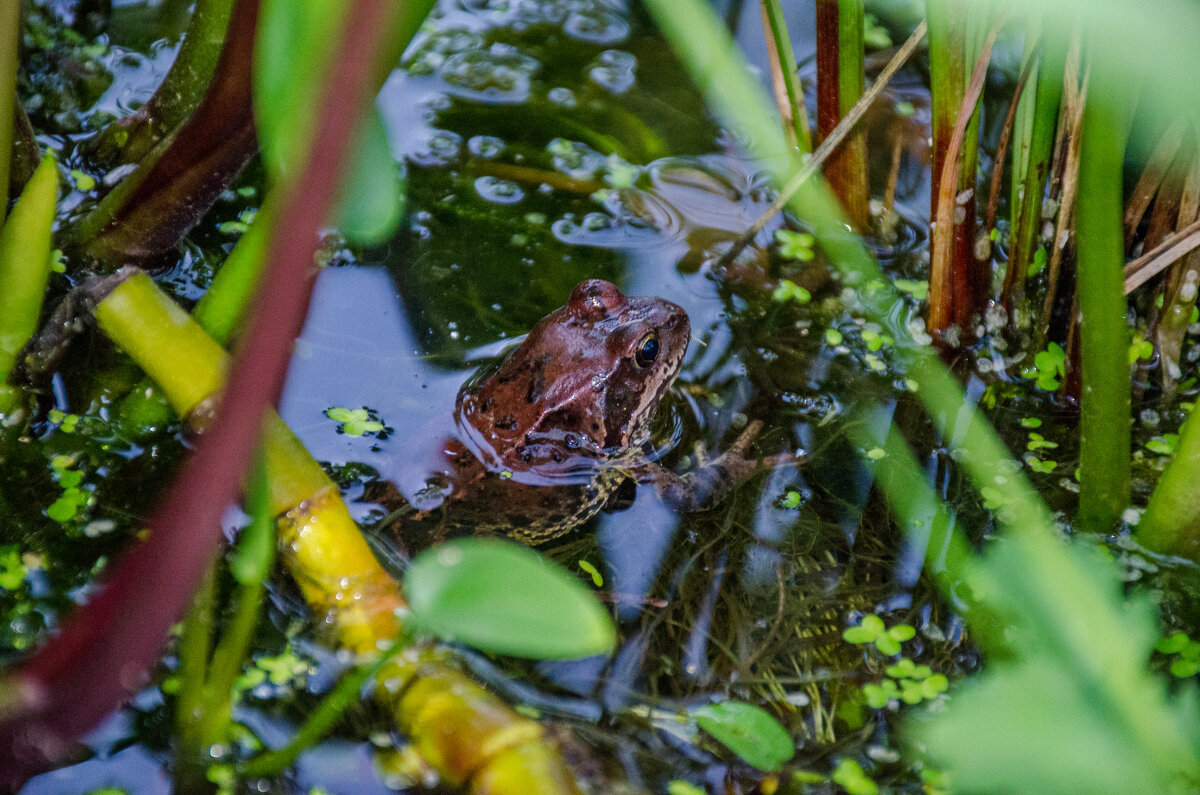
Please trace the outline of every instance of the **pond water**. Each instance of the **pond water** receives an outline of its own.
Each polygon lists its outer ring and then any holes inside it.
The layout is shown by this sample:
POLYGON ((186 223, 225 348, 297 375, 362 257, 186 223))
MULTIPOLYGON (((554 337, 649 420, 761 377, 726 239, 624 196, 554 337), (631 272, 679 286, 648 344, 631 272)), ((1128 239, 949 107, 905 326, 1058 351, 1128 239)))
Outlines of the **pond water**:
MULTIPOLYGON (((861 759, 879 781, 916 791, 920 772, 900 758, 895 709, 868 709, 861 686, 881 680, 880 665, 841 632, 869 613, 916 629, 903 655, 953 678, 976 668, 959 619, 921 575, 925 549, 903 540, 846 433, 857 409, 882 405, 911 428, 924 428, 880 329, 857 314, 823 262, 786 261, 771 244, 774 219, 754 244, 725 268, 716 261, 774 197, 737 140, 713 122, 664 43, 637 7, 579 0, 443 2, 378 98, 395 157, 405 165, 408 221, 396 238, 369 250, 332 251, 294 355, 280 412, 315 457, 337 475, 357 519, 369 526, 387 512, 367 497, 381 480, 409 494, 425 485, 419 451, 445 433, 435 420, 453 408, 461 384, 479 367, 495 361, 583 279, 604 277, 628 294, 661 296, 684 307, 691 319, 693 343, 653 427, 664 464, 683 469, 695 442, 717 451, 753 419, 765 422, 756 449, 764 455, 804 451, 804 466, 777 465, 741 485, 709 510, 684 516, 658 502, 652 488, 639 486, 627 508, 598 517, 543 551, 584 577, 581 561, 603 576, 599 592, 619 620, 620 650, 610 659, 534 664, 464 653, 466 667, 513 702, 571 728, 603 779, 662 793, 673 778, 709 786, 711 792, 752 792, 761 776, 715 745, 698 745, 681 733, 675 715, 687 708, 725 697, 770 704, 799 750, 794 765, 828 775, 833 755, 861 759), (366 408, 391 430, 359 438, 343 433, 330 407, 366 408), (782 278, 806 287, 813 299, 804 303, 774 295, 782 278)), ((46 460, 79 444, 48 412, 36 424, 37 449, 0 454, 1 504, 36 559, 33 591, 5 601, 0 642, 15 655, 37 641, 137 526, 182 448, 175 429, 130 439, 118 424, 111 398, 134 377, 102 341, 90 341, 91 368, 63 369, 44 408, 84 416, 89 441, 76 463, 93 498, 65 527, 46 518, 46 506, 67 488, 46 460)), ((292 666, 245 690, 235 716, 267 743, 279 743, 327 690, 343 665, 321 643, 292 584, 280 578, 255 652, 257 669, 292 666)), ((928 177, 924 150, 927 99, 917 72, 902 73, 870 119, 873 173, 886 175, 893 145, 901 148, 895 230, 868 244, 895 278, 922 279, 928 177)), ((160 686, 149 687, 87 739, 93 759, 37 777, 25 793, 87 792, 104 785, 133 792, 169 792, 171 718, 160 686)), ((117 116, 144 102, 173 57, 177 36, 148 40, 131 21, 153 4, 116 3, 112 38, 98 59, 113 82, 45 138, 69 168, 89 169, 81 144, 109 112, 117 116)), ((370 707, 356 707, 286 780, 263 780, 257 791, 388 792, 387 751, 397 741, 370 707)), ((231 223, 256 203, 257 170, 244 178, 181 247, 180 257, 159 278, 184 301, 194 300, 232 242, 231 223)), ((991 528, 985 505, 961 487, 961 475, 929 444, 929 469, 963 525, 977 535, 991 528)), ((981 366, 967 384, 976 399, 1000 381, 999 417, 1011 425, 1048 404, 981 366)), ((1039 479, 1054 508, 1073 500, 1067 432, 1047 427, 1059 472, 1039 479)), ((811 3, 788 4, 801 78, 813 83, 811 3)), ((757 4, 734 3, 738 40, 765 72, 757 4)), ((895 311, 919 324, 920 299, 911 295, 895 311)), ((375 534, 381 558, 402 567, 384 532, 375 534)), ((66 215, 88 201, 76 190, 61 205, 66 215)))

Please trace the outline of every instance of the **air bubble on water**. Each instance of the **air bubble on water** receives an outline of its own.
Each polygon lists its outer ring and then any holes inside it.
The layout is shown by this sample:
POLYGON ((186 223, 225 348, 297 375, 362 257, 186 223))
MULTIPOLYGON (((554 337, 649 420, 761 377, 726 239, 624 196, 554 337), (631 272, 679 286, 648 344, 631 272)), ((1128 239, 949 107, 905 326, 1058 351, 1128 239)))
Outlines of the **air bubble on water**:
POLYGON ((572 12, 567 18, 562 28, 568 36, 587 43, 602 46, 608 46, 618 44, 626 39, 630 30, 628 21, 609 11, 599 8, 585 8, 572 12))
POLYGON ((573 108, 577 106, 578 101, 574 94, 569 88, 563 87, 555 87, 548 92, 547 97, 550 102, 556 105, 566 108, 573 108))
POLYGON ((614 94, 622 94, 632 88, 635 82, 635 70, 637 63, 636 57, 627 52, 616 50, 605 50, 592 64, 588 73, 590 79, 596 84, 614 94))
POLYGON ((485 200, 496 204, 509 205, 520 202, 526 195, 517 183, 491 176, 483 176, 475 180, 474 186, 477 193, 485 200))

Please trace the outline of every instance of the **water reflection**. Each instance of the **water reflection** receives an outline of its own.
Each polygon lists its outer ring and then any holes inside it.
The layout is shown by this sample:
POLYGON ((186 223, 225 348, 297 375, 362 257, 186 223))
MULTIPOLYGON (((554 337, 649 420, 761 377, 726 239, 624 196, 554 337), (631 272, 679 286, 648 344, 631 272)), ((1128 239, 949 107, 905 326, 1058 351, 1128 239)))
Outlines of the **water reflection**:
POLYGON ((449 415, 463 377, 462 371, 432 366, 403 312, 396 290, 388 273, 381 268, 351 267, 322 270, 306 324, 297 342, 280 407, 281 415, 317 459, 339 465, 355 461, 370 465, 386 479, 395 481, 403 493, 414 494, 424 487, 435 449, 447 433, 449 415), (339 425, 324 415, 328 407, 368 408, 397 432, 383 440, 339 434, 339 425))

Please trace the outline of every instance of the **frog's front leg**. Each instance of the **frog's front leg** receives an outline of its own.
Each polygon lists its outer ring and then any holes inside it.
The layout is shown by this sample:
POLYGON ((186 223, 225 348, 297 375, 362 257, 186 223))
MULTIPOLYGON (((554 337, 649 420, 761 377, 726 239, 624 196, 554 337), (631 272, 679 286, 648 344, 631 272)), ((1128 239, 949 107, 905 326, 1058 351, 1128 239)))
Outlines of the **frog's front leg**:
POLYGON ((632 472, 639 482, 652 483, 660 500, 683 511, 695 511, 720 498, 741 482, 759 470, 790 463, 801 463, 805 460, 803 454, 781 454, 761 459, 746 457, 746 451, 762 429, 762 422, 757 420, 750 423, 732 444, 717 457, 710 459, 702 443, 697 443, 694 452, 695 464, 690 470, 681 475, 654 464, 643 464, 632 472))

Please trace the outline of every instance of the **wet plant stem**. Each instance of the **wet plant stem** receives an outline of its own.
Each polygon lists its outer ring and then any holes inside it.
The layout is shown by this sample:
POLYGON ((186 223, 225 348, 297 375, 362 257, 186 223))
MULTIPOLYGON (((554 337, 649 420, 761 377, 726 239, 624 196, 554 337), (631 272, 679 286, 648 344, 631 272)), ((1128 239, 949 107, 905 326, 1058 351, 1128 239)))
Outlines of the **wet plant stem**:
POLYGON ((1004 171, 1003 163, 1009 149, 1020 98, 1024 95, 1027 84, 1036 61, 1030 58, 1023 67, 1013 93, 995 152, 993 169, 983 227, 987 233, 995 229, 1001 182, 1004 171))
POLYGON ((211 81, 224 44, 234 0, 198 0, 191 14, 183 41, 169 71, 149 101, 130 116, 111 124, 99 135, 97 144, 102 157, 127 163, 139 161, 169 132, 183 123, 201 101, 211 81))
MULTIPOLYGON (((275 550, 273 518, 270 513, 269 486, 265 468, 260 461, 254 468, 251 486, 248 490, 247 509, 252 518, 252 525, 244 530, 238 546, 238 555, 245 555, 249 546, 262 547, 257 553, 260 559, 249 576, 239 576, 235 566, 235 578, 240 582, 235 594, 235 608, 221 635, 204 677, 203 696, 195 721, 196 750, 202 754, 215 745, 229 742, 236 681, 242 670, 260 618, 266 589, 266 579, 270 572, 275 550), (256 544, 256 534, 267 534, 267 545, 256 544)), ((215 610, 215 602, 210 595, 209 611, 215 610)))
MULTIPOLYGON (((862 0, 816 0, 817 56, 817 133, 821 140, 830 135, 862 96, 865 84, 864 61, 864 12, 862 0)), ((864 131, 859 129, 850 131, 843 145, 829 155, 823 172, 841 203, 851 224, 860 231, 868 229, 870 221, 866 155, 866 140, 864 131)))
POLYGON ((929 311, 927 326, 931 332, 943 332, 956 323, 962 329, 981 309, 986 283, 975 260, 973 247, 964 247, 963 241, 974 237, 974 166, 971 167, 971 187, 960 192, 955 189, 963 183, 959 177, 965 161, 976 159, 973 147, 968 142, 971 128, 977 126, 977 112, 990 56, 1002 23, 998 21, 993 27, 982 48, 961 101, 961 107, 943 153, 939 175, 934 182, 940 186, 935 195, 935 215, 931 239, 929 311))
POLYGON ((1080 83, 1081 37, 1076 33, 1072 39, 1064 66, 1062 114, 1061 126, 1064 139, 1060 180, 1059 205, 1047 271, 1046 291, 1035 337, 1034 351, 1044 350, 1049 333, 1051 319, 1058 292, 1063 260, 1073 225, 1078 187, 1079 158, 1083 116, 1090 77, 1090 67, 1084 66, 1082 70, 1083 77, 1080 83))
POLYGON ((202 763, 206 748, 199 729, 206 702, 206 668, 212 644, 215 594, 216 566, 214 562, 208 569, 183 620, 177 650, 179 688, 176 699, 175 716, 177 738, 176 757, 176 784, 180 791, 188 791, 202 785, 204 778, 202 763))
POLYGON ((169 137, 164 137, 138 161, 138 166, 74 226, 69 242, 85 250, 87 254, 113 267, 157 256, 179 242, 258 151, 250 94, 252 53, 257 24, 258 0, 236 0, 229 18, 227 38, 199 106, 169 137))
POLYGON ((1105 533, 1114 531, 1130 499, 1131 388, 1128 360, 1129 333, 1126 322, 1127 307, 1122 284, 1124 249, 1122 230, 1122 166, 1132 113, 1130 96, 1111 81, 1104 92, 1092 91, 1084 111, 1082 133, 1076 231, 1078 252, 1077 279, 1080 315, 1082 387, 1081 412, 1080 487, 1078 522, 1079 529, 1105 533))

